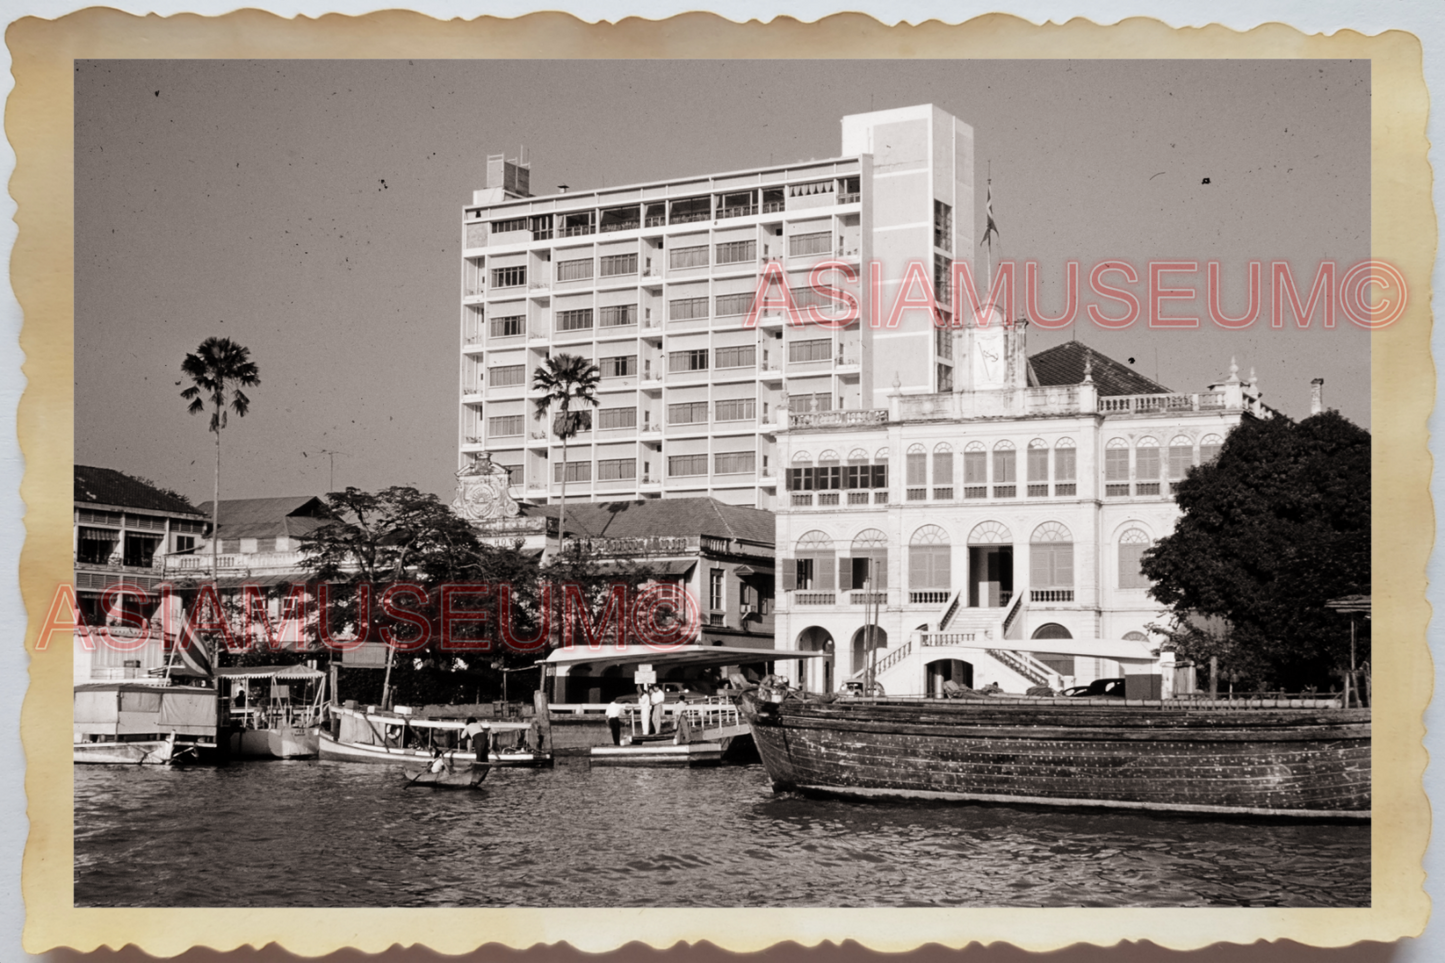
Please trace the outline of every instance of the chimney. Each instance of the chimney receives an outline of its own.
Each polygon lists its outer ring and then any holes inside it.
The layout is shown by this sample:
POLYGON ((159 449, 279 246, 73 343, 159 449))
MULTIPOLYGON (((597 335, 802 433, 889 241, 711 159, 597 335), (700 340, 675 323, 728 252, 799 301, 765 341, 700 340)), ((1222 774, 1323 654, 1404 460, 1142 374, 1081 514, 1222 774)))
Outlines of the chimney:
POLYGON ((1322 391, 1324 382, 1324 378, 1316 378, 1311 381, 1311 393, 1310 414, 1313 415, 1319 414, 1324 410, 1322 396, 1322 391))

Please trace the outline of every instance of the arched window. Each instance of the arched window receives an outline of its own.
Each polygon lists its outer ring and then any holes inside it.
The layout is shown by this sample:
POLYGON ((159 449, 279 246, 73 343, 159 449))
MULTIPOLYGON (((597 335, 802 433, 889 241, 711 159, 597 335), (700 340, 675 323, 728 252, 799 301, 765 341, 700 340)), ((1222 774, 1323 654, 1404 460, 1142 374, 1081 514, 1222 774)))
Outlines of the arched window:
POLYGON ((1107 442, 1105 450, 1105 496, 1129 496, 1129 442, 1123 438, 1113 438, 1107 442))
POLYGON ((990 520, 978 524, 970 533, 967 541, 969 545, 1012 544, 1012 536, 1010 530, 1000 522, 990 520))
POLYGON ((1161 460, 1158 440, 1152 437, 1144 437, 1137 442, 1135 455, 1136 463, 1136 479, 1135 494, 1141 496, 1159 495, 1160 491, 1161 460))
POLYGON ((857 534, 850 547, 850 557, 844 563, 847 571, 840 571, 840 577, 843 581, 841 587, 853 590, 862 590, 866 586, 876 591, 885 590, 888 585, 887 578, 888 546, 886 534, 876 529, 869 529, 857 534))
POLYGON ((1169 460, 1169 477, 1171 481, 1171 491, 1176 490, 1178 482, 1183 480, 1187 476, 1189 468, 1193 466, 1193 442, 1188 436, 1178 435, 1171 440, 1168 454, 1169 460))
POLYGON ((780 567, 783 577, 783 587, 785 591, 832 591, 836 580, 835 553, 832 540, 823 532, 814 530, 806 533, 796 543, 794 559, 782 559, 780 567))
POLYGON ((1200 464, 1208 464, 1215 460, 1219 454, 1224 440, 1218 434, 1207 434, 1200 440, 1200 464))
POLYGON ((1034 439, 1028 443, 1026 468, 1028 487, 1028 496, 1033 497, 1048 496, 1049 466, 1049 446, 1043 439, 1034 439))
POLYGON ((946 531, 935 525, 926 525, 914 532, 909 544, 909 586, 911 602, 944 602, 951 589, 951 546, 946 531))
POLYGON ((1073 639, 1072 635, 1066 627, 1058 623, 1046 623, 1033 632, 1031 638, 1036 639, 1073 639))
POLYGON ((1138 631, 1131 631, 1124 634, 1122 638, 1129 641, 1147 642, 1147 637, 1145 633, 1138 631))
POLYGON ((847 463, 844 467, 844 487, 849 490, 849 504, 869 504, 869 493, 865 490, 874 487, 886 487, 886 465, 869 465, 869 454, 864 449, 854 449, 849 452, 847 463), (884 480, 882 484, 875 486, 872 481, 876 471, 884 480))
POLYGON ((785 481, 787 490, 793 492, 812 492, 815 482, 815 472, 812 466, 812 455, 804 450, 794 453, 791 464, 786 471, 785 481))
POLYGON ((965 498, 985 498, 987 494, 987 449, 981 442, 975 441, 967 444, 963 455, 965 498))
POLYGON ((1073 560, 1073 545, 1071 532, 1059 522, 1051 521, 1039 525, 1033 532, 1030 539, 1030 602, 1072 602, 1074 597, 1073 560))
POLYGON ((933 452, 933 466, 932 482, 935 487, 934 499, 953 499, 954 471, 954 456, 952 446, 945 442, 935 445, 933 452))
MULTIPOLYGON (((837 451, 828 450, 821 453, 818 459, 818 465, 815 472, 815 488, 820 491, 837 491, 841 486, 841 470, 837 451)), ((836 496, 832 502, 820 502, 820 504, 836 504, 836 496)))
MULTIPOLYGON (((905 464, 906 474, 905 483, 911 489, 927 485, 927 450, 922 444, 914 444, 909 447, 906 454, 905 464)), ((922 492, 915 498, 913 491, 909 491, 909 500, 917 500, 923 498, 922 492)))
POLYGON ((993 494, 994 498, 1015 497, 1017 477, 1017 453, 1012 442, 1005 440, 995 444, 993 452, 993 494))
POLYGON ((1054 479, 1056 496, 1074 496, 1076 492, 1076 445, 1072 438, 1063 438, 1056 443, 1054 454, 1054 479))
POLYGON ((1145 532, 1137 528, 1131 528, 1120 536, 1118 544, 1118 584, 1120 589, 1148 589, 1149 583, 1140 568, 1142 555, 1151 546, 1151 540, 1145 532))

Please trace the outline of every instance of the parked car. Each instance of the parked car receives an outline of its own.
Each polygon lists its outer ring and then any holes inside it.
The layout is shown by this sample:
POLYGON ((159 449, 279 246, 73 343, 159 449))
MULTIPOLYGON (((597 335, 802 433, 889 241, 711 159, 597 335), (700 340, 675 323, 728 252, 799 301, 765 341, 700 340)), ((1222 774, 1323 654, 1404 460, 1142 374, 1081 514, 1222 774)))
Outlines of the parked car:
POLYGON ((1073 697, 1125 697, 1125 680, 1120 678, 1097 679, 1086 685, 1070 687, 1064 690, 1063 695, 1073 697))

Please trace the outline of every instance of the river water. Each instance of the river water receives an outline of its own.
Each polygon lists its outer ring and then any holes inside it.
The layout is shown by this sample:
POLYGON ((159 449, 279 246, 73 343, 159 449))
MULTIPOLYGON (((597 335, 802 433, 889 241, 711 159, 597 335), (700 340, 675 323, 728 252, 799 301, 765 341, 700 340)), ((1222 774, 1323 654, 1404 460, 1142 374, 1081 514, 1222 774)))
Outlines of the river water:
POLYGON ((1331 906, 1370 906, 1370 831, 1368 825, 1290 824, 945 804, 821 801, 774 792, 761 765, 685 770, 589 767, 586 758, 561 758, 554 770, 492 770, 480 792, 405 789, 396 769, 312 760, 242 762, 219 768, 76 766, 75 771, 75 902, 77 906, 236 907, 499 906, 1331 906))

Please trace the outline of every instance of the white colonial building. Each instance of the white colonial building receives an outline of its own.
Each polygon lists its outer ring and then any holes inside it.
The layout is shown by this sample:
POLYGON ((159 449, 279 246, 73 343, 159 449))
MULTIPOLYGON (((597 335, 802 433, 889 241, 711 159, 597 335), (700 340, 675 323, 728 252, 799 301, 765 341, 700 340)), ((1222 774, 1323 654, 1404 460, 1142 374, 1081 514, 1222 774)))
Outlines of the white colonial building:
POLYGON ((939 694, 947 679, 977 688, 994 682, 1011 693, 1046 684, 1055 688, 1128 673, 1158 674, 1148 626, 1164 613, 1148 596, 1138 562, 1143 551, 1172 530, 1178 511, 1171 492, 1191 467, 1213 459, 1230 429, 1247 415, 1268 417, 1255 382, 1240 381, 1233 360, 1226 378, 1193 395, 1171 391, 1077 341, 1026 356, 1026 324, 1007 326, 996 324, 953 332, 960 376, 953 392, 926 394, 892 391, 885 409, 787 413, 778 431, 779 462, 785 467, 787 495, 777 505, 778 647, 835 653, 802 669, 808 689, 833 690, 848 678, 862 679, 868 661, 866 624, 874 624, 875 677, 889 695, 939 694))

